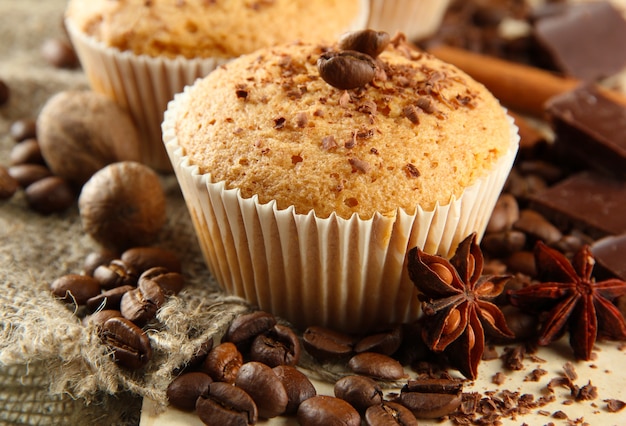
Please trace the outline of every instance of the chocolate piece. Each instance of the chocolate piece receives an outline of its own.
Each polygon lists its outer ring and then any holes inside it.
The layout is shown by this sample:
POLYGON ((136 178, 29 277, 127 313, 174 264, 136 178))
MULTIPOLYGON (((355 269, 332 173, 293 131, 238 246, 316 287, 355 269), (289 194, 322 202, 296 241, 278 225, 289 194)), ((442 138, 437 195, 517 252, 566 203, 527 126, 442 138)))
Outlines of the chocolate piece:
POLYGON ((596 265, 594 269, 594 275, 599 279, 605 279, 612 276, 626 281, 626 264, 625 260, 626 246, 626 234, 615 236, 611 236, 603 238, 594 242, 591 247, 592 252, 596 261, 596 265))
POLYGON ((556 135, 556 148, 564 152, 573 154, 578 160, 603 172, 609 172, 621 178, 626 178, 626 107, 611 100, 600 93, 597 88, 590 84, 578 86, 575 90, 551 98, 546 104, 545 109, 556 135))
POLYGON ((553 67, 567 75, 586 81, 595 81, 612 75, 620 71, 626 64, 626 49, 624 49, 624 40, 626 40, 626 21, 617 9, 608 1, 590 3, 570 4, 561 13, 549 14, 537 20, 534 26, 534 37, 537 43, 537 47, 545 54, 553 67))
POLYGON ((595 238, 626 233, 626 182, 589 171, 583 171, 571 176, 555 185, 535 194, 530 197, 531 208, 536 209, 561 229, 577 228, 595 238))

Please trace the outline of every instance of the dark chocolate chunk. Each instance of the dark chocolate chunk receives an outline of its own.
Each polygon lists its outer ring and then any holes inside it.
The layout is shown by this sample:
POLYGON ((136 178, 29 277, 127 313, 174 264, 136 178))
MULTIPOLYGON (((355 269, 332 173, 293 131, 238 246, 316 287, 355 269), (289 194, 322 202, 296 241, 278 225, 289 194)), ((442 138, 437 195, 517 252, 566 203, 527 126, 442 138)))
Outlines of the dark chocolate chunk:
POLYGON ((556 134, 556 145, 557 149, 568 154, 572 154, 577 160, 602 172, 607 172, 621 178, 626 178, 626 107, 604 96, 591 84, 578 86, 575 90, 551 98, 545 105, 547 116, 556 134))
POLYGON ((609 235, 615 235, 626 233, 626 182, 590 171, 584 171, 573 175, 546 189, 530 196, 530 203, 532 208, 540 212, 557 226, 562 229, 577 228, 594 238, 598 238, 609 235))
POLYGON ((621 235, 605 237, 594 242, 591 246, 591 250, 596 262, 594 270, 594 275, 600 279, 605 279, 612 276, 626 281, 626 234, 621 235))
POLYGON ((535 22, 533 34, 538 47, 549 60, 555 69, 567 75, 586 81, 595 81, 612 75, 622 70, 626 65, 626 50, 623 45, 626 38, 626 21, 619 11, 608 1, 580 3, 570 4, 559 13, 548 14, 535 22))

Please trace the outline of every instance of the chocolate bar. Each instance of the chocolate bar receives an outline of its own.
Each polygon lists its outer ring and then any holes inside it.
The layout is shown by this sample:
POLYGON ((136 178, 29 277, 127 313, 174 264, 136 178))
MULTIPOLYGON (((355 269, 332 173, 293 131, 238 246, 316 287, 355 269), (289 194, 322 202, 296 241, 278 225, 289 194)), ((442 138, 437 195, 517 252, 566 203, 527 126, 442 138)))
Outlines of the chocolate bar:
POLYGON ((541 17, 534 23, 533 34, 537 46, 549 62, 552 67, 568 76, 591 82, 614 75, 626 66, 626 50, 624 46, 626 39, 626 21, 617 9, 608 1, 586 3, 568 4, 557 9, 559 13, 551 13, 541 17))
POLYGON ((573 90, 553 97, 546 102, 545 110, 556 136, 555 145, 558 151, 573 155, 577 160, 602 172, 607 172, 623 179, 626 178, 626 106, 617 103, 601 94, 596 87, 590 84, 585 84, 573 90))
POLYGON ((592 253, 596 261, 596 265, 594 271, 594 275, 601 280, 610 277, 616 277, 626 281, 626 233, 618 236, 611 236, 600 239, 593 243, 591 247, 592 253))
POLYGON ((529 199, 531 207, 540 212, 562 230, 568 230, 574 227, 586 233, 593 238, 599 238, 609 235, 617 235, 626 233, 626 182, 595 172, 586 170, 575 174, 544 190, 530 196, 529 199))

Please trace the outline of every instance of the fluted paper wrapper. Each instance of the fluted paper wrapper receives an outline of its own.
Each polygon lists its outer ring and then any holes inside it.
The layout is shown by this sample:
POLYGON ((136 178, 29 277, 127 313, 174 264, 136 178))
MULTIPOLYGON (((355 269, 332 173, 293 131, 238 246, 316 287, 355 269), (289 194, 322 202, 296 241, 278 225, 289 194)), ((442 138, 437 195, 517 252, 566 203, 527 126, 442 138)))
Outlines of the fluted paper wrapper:
POLYGON ((142 140, 140 149, 141 161, 159 171, 167 172, 173 169, 163 146, 161 127, 164 112, 169 101, 187 85, 192 84, 197 78, 207 75, 210 71, 229 60, 222 58, 158 58, 145 55, 137 55, 131 52, 109 47, 78 30, 69 19, 65 21, 68 33, 93 91, 107 95, 128 110, 139 130, 142 140))
POLYGON ((174 126, 177 108, 184 109, 188 88, 170 103, 163 124, 164 141, 192 219, 199 242, 209 268, 226 292, 243 298, 262 309, 286 319, 302 329, 309 325, 321 325, 348 332, 366 331, 378 325, 415 320, 420 312, 415 287, 409 278, 406 266, 406 252, 415 245, 429 253, 451 256, 459 242, 474 231, 481 237, 515 158, 519 141, 516 128, 511 119, 511 143, 509 151, 498 161, 494 170, 449 204, 427 212, 418 207, 414 214, 408 214, 400 209, 392 216, 377 214, 366 220, 354 215, 347 220, 333 214, 327 218, 319 218, 312 211, 307 214, 297 214, 293 207, 278 210, 275 202, 260 203, 257 196, 243 199, 238 189, 227 189, 224 182, 213 182, 209 174, 200 174, 198 167, 191 164, 178 144, 174 126))
POLYGON ((414 41, 422 39, 432 35, 437 31, 442 21, 444 15, 450 2, 449 0, 370 0, 370 12, 368 24, 368 28, 389 32, 392 36, 399 31, 404 33, 409 41, 414 41))

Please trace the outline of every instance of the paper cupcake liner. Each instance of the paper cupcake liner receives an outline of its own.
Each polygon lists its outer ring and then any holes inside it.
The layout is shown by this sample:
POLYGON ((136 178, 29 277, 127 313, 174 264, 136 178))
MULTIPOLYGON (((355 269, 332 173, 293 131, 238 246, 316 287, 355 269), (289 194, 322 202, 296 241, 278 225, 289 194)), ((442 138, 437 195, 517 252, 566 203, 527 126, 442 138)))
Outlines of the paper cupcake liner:
POLYGON ((399 31, 404 33, 409 41, 416 41, 434 34, 439 27, 446 10, 450 2, 449 0, 370 0, 370 12, 367 26, 372 29, 389 32, 392 36, 399 31))
POLYGON ((169 101, 187 85, 191 84, 198 78, 206 75, 218 66, 229 60, 221 58, 204 58, 188 59, 180 57, 174 59, 152 57, 145 55, 136 55, 130 52, 108 47, 78 30, 70 20, 66 20, 67 30, 87 77, 92 90, 102 93, 110 97, 129 111, 142 137, 140 150, 142 162, 159 171, 172 171, 172 166, 163 146, 161 127, 164 112, 169 101))
POLYGON ((210 174, 201 174, 197 166, 192 165, 178 144, 174 126, 176 111, 184 108, 189 87, 168 106, 163 125, 164 142, 190 213, 200 245, 209 268, 226 293, 239 296, 262 309, 286 319, 301 328, 311 325, 322 325, 349 332, 365 331, 378 325, 409 321, 417 318, 420 311, 415 287, 409 278, 406 266, 406 252, 416 245, 429 253, 450 257, 459 242, 472 232, 477 232, 480 239, 513 163, 519 142, 516 128, 511 118, 511 142, 509 151, 499 159, 493 171, 465 190, 458 199, 429 211, 418 208, 414 214, 408 214, 400 209, 391 217, 378 214, 367 220, 361 219, 357 215, 344 219, 333 214, 327 218, 319 218, 312 211, 307 214, 297 214, 294 208, 278 209, 275 202, 260 203, 257 196, 244 199, 238 189, 227 189, 224 182, 212 182, 210 174))

